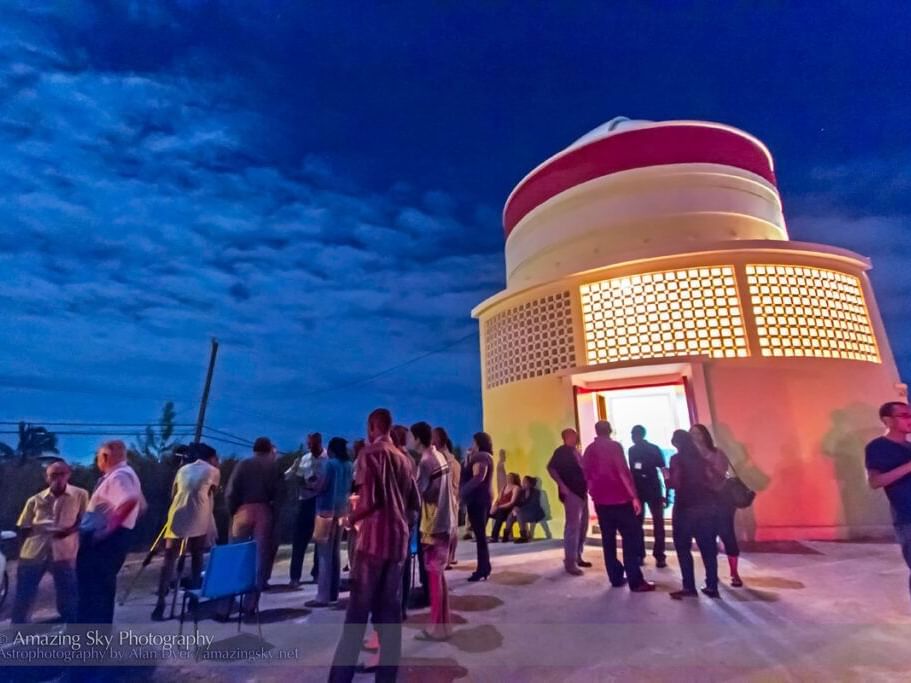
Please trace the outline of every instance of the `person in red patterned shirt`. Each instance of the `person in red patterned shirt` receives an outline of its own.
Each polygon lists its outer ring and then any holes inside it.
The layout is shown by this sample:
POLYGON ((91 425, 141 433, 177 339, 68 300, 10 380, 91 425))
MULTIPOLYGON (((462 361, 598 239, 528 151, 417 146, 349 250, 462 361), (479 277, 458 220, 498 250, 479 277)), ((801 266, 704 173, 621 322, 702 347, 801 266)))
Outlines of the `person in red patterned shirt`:
POLYGON ((607 571, 611 584, 616 587, 628 584, 632 592, 650 592, 655 590, 655 585, 645 580, 639 565, 639 538, 638 515, 641 511, 641 503, 638 499, 633 479, 621 444, 611 439, 612 427, 608 421, 600 421, 595 424, 596 438, 586 449, 582 458, 582 465, 590 494, 595 506, 601 532, 603 553, 607 571), (616 551, 616 535, 619 531, 622 540, 623 564, 618 561, 616 551))
POLYGON ((369 617, 378 630, 380 644, 380 659, 376 680, 395 680, 401 655, 402 589, 403 571, 409 543, 409 520, 419 513, 421 503, 413 473, 413 463, 393 444, 390 434, 392 419, 389 410, 377 409, 370 414, 367 425, 368 443, 360 454, 355 481, 358 498, 353 510, 346 520, 346 525, 357 528, 356 562, 351 568, 350 595, 342 635, 335 653, 329 678, 331 682, 347 682, 353 679, 359 653, 369 617))

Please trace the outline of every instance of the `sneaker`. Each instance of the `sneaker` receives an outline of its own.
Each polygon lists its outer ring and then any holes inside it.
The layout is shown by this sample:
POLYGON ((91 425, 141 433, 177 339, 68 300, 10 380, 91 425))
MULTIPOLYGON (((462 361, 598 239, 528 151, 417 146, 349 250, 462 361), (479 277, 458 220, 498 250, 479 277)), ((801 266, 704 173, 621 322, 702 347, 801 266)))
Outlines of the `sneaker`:
POLYGON ((576 563, 578 567, 586 568, 590 568, 594 565, 592 563, 579 558, 576 563))
POLYGON ((676 591, 670 593, 671 599, 677 600, 681 600, 687 597, 698 597, 698 593, 694 590, 683 589, 676 591))
POLYGON ((580 576, 585 574, 580 568, 566 564, 565 568, 565 572, 573 576, 580 576))
POLYGON ((654 592, 656 589, 655 583, 644 580, 635 586, 636 587, 631 586, 630 591, 635 593, 654 592))

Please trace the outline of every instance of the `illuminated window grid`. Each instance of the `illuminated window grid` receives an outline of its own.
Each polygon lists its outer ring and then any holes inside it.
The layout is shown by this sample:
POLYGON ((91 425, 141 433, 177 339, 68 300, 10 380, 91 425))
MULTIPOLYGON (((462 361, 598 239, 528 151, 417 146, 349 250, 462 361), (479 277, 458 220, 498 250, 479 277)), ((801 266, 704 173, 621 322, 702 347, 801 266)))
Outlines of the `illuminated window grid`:
POLYGON ((880 358, 859 277, 821 268, 789 265, 747 265, 746 274, 754 311, 761 354, 768 357, 815 357, 859 360, 880 363, 880 358))
POLYGON ((574 346, 571 299, 568 290, 529 301, 498 313, 485 321, 485 372, 487 389, 513 382, 546 375, 574 366, 576 362, 574 346))
POLYGON ((735 358, 749 356, 747 340, 733 266, 709 266, 620 277, 584 285, 580 289, 588 364, 600 364, 640 359, 703 355, 715 358, 735 358))

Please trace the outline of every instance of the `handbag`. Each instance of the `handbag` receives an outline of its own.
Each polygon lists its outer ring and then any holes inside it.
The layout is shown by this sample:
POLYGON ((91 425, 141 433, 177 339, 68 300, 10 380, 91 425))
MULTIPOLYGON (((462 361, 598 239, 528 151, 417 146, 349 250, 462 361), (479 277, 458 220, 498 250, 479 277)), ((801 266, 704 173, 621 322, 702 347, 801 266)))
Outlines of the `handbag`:
POLYGON ((747 508, 751 506, 756 496, 756 492, 751 489, 740 479, 732 465, 730 465, 732 471, 735 476, 725 479, 720 490, 720 494, 723 500, 730 505, 736 508, 741 509, 747 508))
POLYGON ((335 516, 326 516, 318 515, 315 520, 314 530, 312 539, 315 543, 322 544, 328 542, 332 532, 333 527, 337 522, 335 516))

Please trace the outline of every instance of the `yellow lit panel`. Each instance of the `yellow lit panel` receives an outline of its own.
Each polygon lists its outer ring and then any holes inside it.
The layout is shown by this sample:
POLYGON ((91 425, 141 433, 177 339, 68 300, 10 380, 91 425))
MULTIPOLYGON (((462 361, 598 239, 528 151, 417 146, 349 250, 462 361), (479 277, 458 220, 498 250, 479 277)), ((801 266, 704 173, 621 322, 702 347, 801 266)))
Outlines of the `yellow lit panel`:
POLYGON ((485 347, 484 360, 487 389, 520 380, 543 376, 575 365, 575 358, 571 301, 569 292, 565 291, 524 303, 496 314, 485 321, 485 347))
POLYGON ((749 355, 733 266, 712 266, 646 274, 606 280, 580 286, 580 292, 588 363, 593 365, 623 361, 680 356, 702 355, 718 358, 735 358, 749 355))
POLYGON ((804 266, 767 265, 755 264, 746 266, 747 280, 756 318, 759 343, 762 355, 769 357, 815 357, 849 359, 880 363, 880 358, 859 277, 826 269, 804 266))

